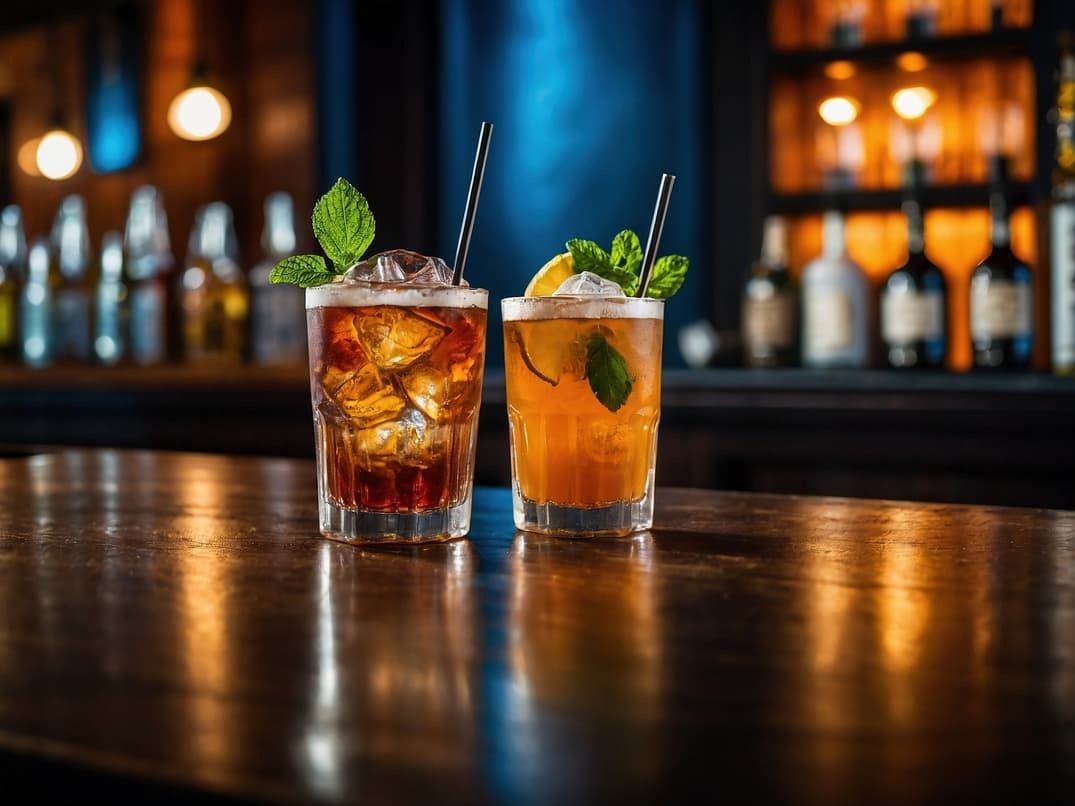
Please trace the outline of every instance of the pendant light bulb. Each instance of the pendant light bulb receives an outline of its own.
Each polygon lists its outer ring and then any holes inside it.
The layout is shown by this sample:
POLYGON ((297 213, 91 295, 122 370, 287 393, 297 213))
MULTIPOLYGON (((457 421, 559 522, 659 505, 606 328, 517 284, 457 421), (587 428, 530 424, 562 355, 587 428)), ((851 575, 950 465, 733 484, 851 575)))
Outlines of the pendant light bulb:
POLYGON ((35 157, 36 166, 40 174, 51 180, 63 180, 77 172, 81 165, 83 157, 82 147, 78 139, 68 131, 62 128, 54 128, 45 133, 41 138, 36 148, 35 157))
POLYGON ((168 112, 168 123, 173 132, 181 138, 192 141, 202 141, 214 138, 223 133, 230 125, 232 113, 229 101, 223 94, 211 86, 201 84, 187 88, 179 93, 170 104, 168 112))

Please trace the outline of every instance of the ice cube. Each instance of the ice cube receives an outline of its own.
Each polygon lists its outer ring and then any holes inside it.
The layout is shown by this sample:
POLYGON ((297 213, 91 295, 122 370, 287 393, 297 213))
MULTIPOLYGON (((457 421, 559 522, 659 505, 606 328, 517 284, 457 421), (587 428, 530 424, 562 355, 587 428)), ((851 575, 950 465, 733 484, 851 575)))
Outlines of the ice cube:
POLYGON ((370 257, 356 264, 348 270, 344 276, 344 282, 359 282, 426 285, 451 285, 452 271, 443 260, 407 250, 393 250, 370 257))
POLYGON ((423 364, 419 364, 408 370, 400 376, 400 382, 412 404, 431 420, 438 421, 450 414, 448 408, 451 380, 449 375, 434 367, 423 364))
POLYGON ((407 405, 403 396, 390 379, 384 378, 372 364, 365 364, 343 381, 330 395, 335 403, 351 422, 361 428, 372 426, 398 416, 407 405))
POLYGON ((432 426, 417 409, 406 409, 398 417, 355 432, 353 443, 356 461, 359 466, 368 469, 394 462, 413 467, 428 467, 438 459, 436 433, 436 426, 432 426))
POLYGON ((349 374, 366 362, 365 353, 359 341, 354 322, 355 316, 352 309, 323 307, 317 310, 322 320, 314 329, 314 333, 323 339, 323 364, 326 369, 332 368, 349 374))
POLYGON ((561 295, 582 296, 618 297, 625 297, 626 295, 622 288, 615 282, 608 280, 588 271, 584 271, 573 275, 564 280, 557 289, 553 292, 553 296, 561 295))
POLYGON ((394 306, 383 306, 358 314, 355 318, 356 333, 367 354, 377 367, 384 370, 404 369, 436 348, 449 329, 440 322, 421 315, 410 309, 394 306))

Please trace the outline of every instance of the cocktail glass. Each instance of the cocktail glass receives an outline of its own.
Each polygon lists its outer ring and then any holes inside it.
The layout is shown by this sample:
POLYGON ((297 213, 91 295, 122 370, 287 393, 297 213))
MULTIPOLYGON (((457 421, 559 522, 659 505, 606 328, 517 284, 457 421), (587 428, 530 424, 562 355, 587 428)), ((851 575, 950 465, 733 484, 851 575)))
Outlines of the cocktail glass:
POLYGON ((465 535, 469 530, 475 446, 482 385, 488 293, 484 290, 442 285, 414 286, 343 282, 309 288, 306 293, 312 399, 316 444, 320 530, 327 537, 353 543, 407 542, 414 543, 445 540, 465 535))
POLYGON ((509 419, 515 525, 522 530, 563 535, 623 535, 652 527, 654 475, 660 402, 663 301, 648 298, 551 296, 509 298, 502 301, 505 341, 506 387, 509 419), (629 379, 629 393, 603 402, 596 391, 609 379, 608 347, 620 357, 629 379))

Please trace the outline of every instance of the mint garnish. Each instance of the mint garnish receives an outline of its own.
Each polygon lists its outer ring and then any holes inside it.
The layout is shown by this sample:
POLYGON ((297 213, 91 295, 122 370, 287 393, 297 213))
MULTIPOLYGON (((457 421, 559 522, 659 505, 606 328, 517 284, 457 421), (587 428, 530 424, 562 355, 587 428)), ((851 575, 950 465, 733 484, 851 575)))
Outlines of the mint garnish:
POLYGON ((289 283, 305 288, 321 285, 334 279, 336 274, 330 271, 323 257, 311 255, 298 255, 288 257, 278 263, 273 269, 270 275, 270 283, 289 283))
POLYGON ((623 357, 607 340, 603 334, 595 333, 589 337, 586 347, 587 355, 585 373, 591 389, 600 403, 610 411, 615 412, 625 404, 632 390, 632 380, 623 357))
MULTIPOLYGON (((638 290, 639 272, 643 258, 643 251, 637 234, 629 230, 622 230, 613 240, 611 251, 607 252, 595 242, 581 239, 572 239, 565 244, 572 256, 576 273, 588 271, 619 284, 627 296, 634 296, 638 290)), ((682 286, 689 263, 688 258, 678 255, 660 257, 655 263, 646 296, 651 298, 664 299, 671 297, 682 286)))
POLYGON ((631 230, 623 230, 614 237, 610 256, 614 266, 622 267, 632 274, 637 274, 643 260, 643 250, 638 235, 631 230))
POLYGON ((683 283, 689 266, 689 259, 680 255, 670 255, 659 258, 655 263, 648 288, 648 296, 660 299, 665 299, 671 297, 679 290, 683 283))
POLYGON ((360 259, 374 239, 375 221, 366 199, 348 182, 340 177, 327 193, 322 196, 315 205, 312 218, 313 231, 323 250, 336 267, 338 273, 344 272, 360 259))
POLYGON ((312 217, 313 233, 332 264, 328 265, 323 257, 316 255, 301 255, 285 258, 274 267, 270 275, 270 283, 289 283, 308 288, 329 282, 359 261, 374 239, 375 219, 364 196, 343 178, 339 178, 329 191, 322 196, 315 205, 312 217))

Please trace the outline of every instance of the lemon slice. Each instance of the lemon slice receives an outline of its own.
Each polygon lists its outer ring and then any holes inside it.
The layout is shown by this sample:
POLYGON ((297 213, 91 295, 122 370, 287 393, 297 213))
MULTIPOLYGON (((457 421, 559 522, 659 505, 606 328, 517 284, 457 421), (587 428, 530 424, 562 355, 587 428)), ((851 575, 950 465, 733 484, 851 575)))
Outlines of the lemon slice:
POLYGON ((524 296, 528 297, 541 296, 549 296, 569 277, 575 273, 575 269, 573 259, 570 253, 564 253, 554 257, 545 264, 533 277, 526 288, 524 296))
POLYGON ((525 340, 519 331, 512 331, 513 339, 518 346, 523 363, 532 373, 543 381, 553 386, 558 385, 563 376, 568 374, 581 376, 584 372, 585 352, 584 340, 580 337, 574 324, 545 322, 539 338, 535 337, 525 340))

